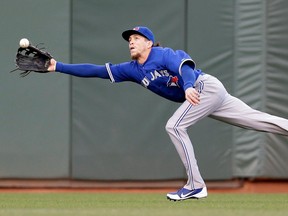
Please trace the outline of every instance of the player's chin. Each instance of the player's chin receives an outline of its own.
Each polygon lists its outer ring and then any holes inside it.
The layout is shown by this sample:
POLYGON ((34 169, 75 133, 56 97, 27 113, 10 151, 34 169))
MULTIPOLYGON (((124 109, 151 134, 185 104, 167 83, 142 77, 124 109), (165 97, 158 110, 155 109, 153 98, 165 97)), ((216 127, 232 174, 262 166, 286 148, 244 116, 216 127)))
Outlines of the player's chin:
POLYGON ((140 55, 136 53, 130 53, 131 59, 133 60, 137 60, 138 59, 140 55))

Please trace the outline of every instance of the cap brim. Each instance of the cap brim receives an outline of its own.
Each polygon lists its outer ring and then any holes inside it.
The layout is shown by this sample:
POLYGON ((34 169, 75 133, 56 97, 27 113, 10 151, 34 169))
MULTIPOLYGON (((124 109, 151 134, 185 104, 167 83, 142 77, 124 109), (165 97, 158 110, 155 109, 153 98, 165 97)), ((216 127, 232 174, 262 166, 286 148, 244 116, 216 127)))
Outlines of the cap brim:
POLYGON ((127 41, 129 41, 129 37, 134 34, 137 34, 142 36, 146 38, 148 38, 146 36, 139 32, 135 30, 127 30, 122 33, 122 37, 127 41))

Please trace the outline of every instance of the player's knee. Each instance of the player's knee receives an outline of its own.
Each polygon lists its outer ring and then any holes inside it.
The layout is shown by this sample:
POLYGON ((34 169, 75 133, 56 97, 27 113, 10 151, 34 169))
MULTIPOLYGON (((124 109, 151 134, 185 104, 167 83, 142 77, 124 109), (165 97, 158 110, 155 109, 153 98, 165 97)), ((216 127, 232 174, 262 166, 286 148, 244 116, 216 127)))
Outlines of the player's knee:
POLYGON ((166 124, 165 128, 168 133, 175 133, 175 129, 177 129, 176 123, 171 119, 170 118, 166 124))
POLYGON ((165 128, 168 133, 172 133, 172 134, 176 132, 174 131, 186 131, 186 128, 182 125, 177 124, 176 122, 171 119, 170 118, 166 124, 165 128))
POLYGON ((170 120, 166 123, 166 124, 165 128, 168 133, 172 133, 170 132, 173 131, 173 126, 170 120))

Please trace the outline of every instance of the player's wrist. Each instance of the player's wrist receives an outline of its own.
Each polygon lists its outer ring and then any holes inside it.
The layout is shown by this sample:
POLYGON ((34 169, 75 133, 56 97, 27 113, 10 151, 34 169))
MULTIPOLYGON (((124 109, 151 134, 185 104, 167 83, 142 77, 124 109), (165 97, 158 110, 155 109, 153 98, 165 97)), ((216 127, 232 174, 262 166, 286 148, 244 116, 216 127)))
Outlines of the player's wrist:
POLYGON ((185 91, 190 88, 193 88, 193 84, 191 83, 185 83, 183 87, 184 88, 184 92, 185 91))

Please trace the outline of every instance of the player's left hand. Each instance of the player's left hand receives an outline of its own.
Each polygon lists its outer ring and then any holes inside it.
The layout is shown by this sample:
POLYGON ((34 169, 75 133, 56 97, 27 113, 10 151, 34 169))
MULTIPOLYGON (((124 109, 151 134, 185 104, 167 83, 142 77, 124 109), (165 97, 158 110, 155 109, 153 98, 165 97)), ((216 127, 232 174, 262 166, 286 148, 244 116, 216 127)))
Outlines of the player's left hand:
POLYGON ((191 87, 189 88, 187 88, 185 92, 185 96, 187 101, 191 103, 193 106, 194 104, 194 106, 199 104, 200 102, 200 95, 196 89, 191 87))
POLYGON ((49 64, 48 71, 50 72, 54 72, 56 68, 56 63, 57 63, 55 59, 53 57, 50 61, 50 66, 49 64))

